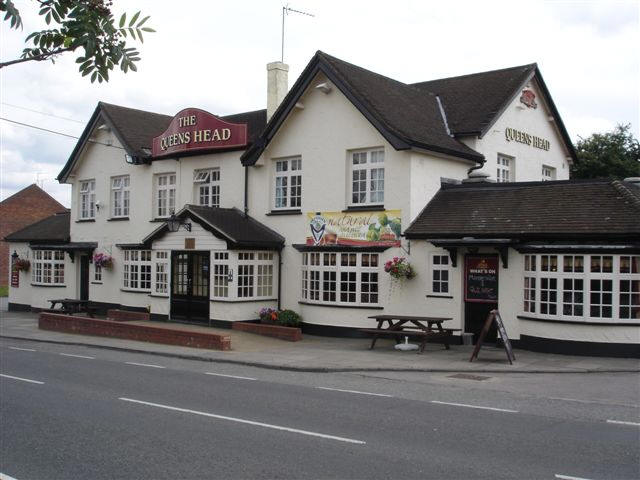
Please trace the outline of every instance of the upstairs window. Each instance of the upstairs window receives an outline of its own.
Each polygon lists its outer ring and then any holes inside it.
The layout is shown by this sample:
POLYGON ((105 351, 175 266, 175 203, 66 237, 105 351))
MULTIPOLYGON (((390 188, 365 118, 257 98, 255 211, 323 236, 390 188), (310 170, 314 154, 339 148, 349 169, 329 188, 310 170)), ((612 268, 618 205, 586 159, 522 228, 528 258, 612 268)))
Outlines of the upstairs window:
POLYGON ((162 174, 156 176, 156 192, 155 196, 156 204, 154 212, 156 217, 167 217, 174 213, 175 209, 176 185, 176 174, 162 174))
POLYGON ((122 217, 129 217, 130 195, 130 177, 128 176, 112 177, 111 182, 111 201, 112 207, 111 216, 115 218, 122 217))
POLYGON ((515 181, 515 160, 514 158, 499 154, 497 158, 497 165, 496 182, 511 182, 515 181))
POLYGON ((276 160, 275 165, 274 205, 274 209, 286 209, 301 208, 301 203, 302 174, 301 165, 301 158, 286 159, 276 160))
POLYGON ((371 150, 352 152, 350 160, 351 182, 351 205, 383 204, 384 200, 384 150, 380 149, 371 150))
POLYGON ((79 198, 79 219, 95 219, 95 180, 80 181, 79 198))
POLYGON ((553 167, 551 167, 544 165, 542 167, 542 181, 551 181, 556 179, 556 169, 553 167))
POLYGON ((220 171, 217 167, 216 169, 195 171, 194 181, 196 200, 199 205, 214 207, 220 207, 220 171))

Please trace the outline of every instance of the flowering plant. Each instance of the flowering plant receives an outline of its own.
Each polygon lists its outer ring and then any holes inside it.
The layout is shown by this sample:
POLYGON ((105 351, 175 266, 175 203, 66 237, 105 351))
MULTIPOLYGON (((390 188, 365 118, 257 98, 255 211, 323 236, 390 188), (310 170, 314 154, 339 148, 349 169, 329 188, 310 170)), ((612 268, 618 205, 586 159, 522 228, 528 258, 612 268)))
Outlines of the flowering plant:
POLYGON ((19 271, 28 271, 30 268, 30 261, 26 259, 22 259, 18 258, 15 262, 14 264, 14 268, 19 271))
POLYGON ((278 318, 278 314, 277 310, 271 308, 263 307, 259 312, 259 316, 261 320, 261 323, 275 324, 278 318))
POLYGON ((102 268, 111 268, 113 265, 113 259, 110 255, 101 253, 98 253, 93 256, 93 260, 94 266, 102 268))
POLYGON ((393 259, 386 262, 383 269, 393 277, 397 279, 402 279, 406 278, 409 279, 414 278, 416 274, 413 268, 406 259, 405 257, 393 257, 393 259))

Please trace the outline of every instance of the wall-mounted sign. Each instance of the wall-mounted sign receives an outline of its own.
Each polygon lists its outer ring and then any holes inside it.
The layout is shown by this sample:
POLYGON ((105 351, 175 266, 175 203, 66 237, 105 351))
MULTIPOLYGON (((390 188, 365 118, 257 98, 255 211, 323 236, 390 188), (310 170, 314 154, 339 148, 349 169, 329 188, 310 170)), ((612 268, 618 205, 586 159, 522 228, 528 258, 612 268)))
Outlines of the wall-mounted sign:
POLYGON ((489 255, 467 255, 465 258, 465 301, 469 302, 488 303, 498 303, 498 257, 489 255))
POLYGON ((14 259, 12 259, 11 272, 11 279, 10 281, 11 287, 18 288, 19 286, 19 277, 20 271, 19 271, 14 259))
POLYGON ((188 152, 247 146, 247 125, 230 123, 223 120, 203 110, 193 108, 189 108, 181 111, 174 117, 166 131, 153 139, 152 152, 153 157, 160 157, 188 152))
POLYGON ((307 214, 307 220, 309 227, 309 235, 306 240, 307 245, 333 245, 370 246, 400 246, 401 224, 401 210, 389 210, 385 211, 365 212, 320 212, 307 214))
POLYGON ((537 109, 537 104, 535 100, 536 95, 535 94, 532 90, 526 89, 522 91, 522 94, 519 101, 529 108, 537 109))
POLYGON ((550 149, 550 142, 547 140, 525 132, 517 130, 513 128, 507 127, 505 130, 505 136, 507 141, 514 141, 547 151, 550 149))

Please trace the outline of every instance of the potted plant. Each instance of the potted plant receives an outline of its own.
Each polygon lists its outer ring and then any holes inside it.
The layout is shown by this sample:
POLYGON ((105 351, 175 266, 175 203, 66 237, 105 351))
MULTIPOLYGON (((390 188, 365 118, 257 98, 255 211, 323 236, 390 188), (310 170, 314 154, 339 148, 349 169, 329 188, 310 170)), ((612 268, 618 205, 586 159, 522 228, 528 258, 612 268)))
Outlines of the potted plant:
POLYGON ((93 262, 96 267, 104 268, 108 269, 112 268, 113 264, 113 257, 107 254, 102 253, 98 253, 93 256, 93 262))
POLYGON ((405 257, 393 257, 393 259, 386 262, 384 266, 384 271, 388 273, 395 279, 401 280, 414 278, 416 274, 414 269, 406 259, 405 257))
POLYGON ((265 307, 259 310, 259 315, 261 323, 266 324, 276 324, 278 317, 278 313, 276 309, 265 307))

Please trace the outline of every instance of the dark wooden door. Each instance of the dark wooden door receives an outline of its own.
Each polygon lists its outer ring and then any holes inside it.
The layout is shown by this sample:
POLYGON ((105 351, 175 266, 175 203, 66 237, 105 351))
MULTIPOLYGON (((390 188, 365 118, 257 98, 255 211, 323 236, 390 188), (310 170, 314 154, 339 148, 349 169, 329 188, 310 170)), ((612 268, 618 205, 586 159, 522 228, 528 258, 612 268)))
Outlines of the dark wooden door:
POLYGON ((171 318, 184 321, 208 323, 209 317, 209 269, 210 261, 209 252, 172 252, 171 305, 171 318))
POLYGON ((90 264, 88 255, 80 255, 80 300, 89 300, 89 264, 90 264))

